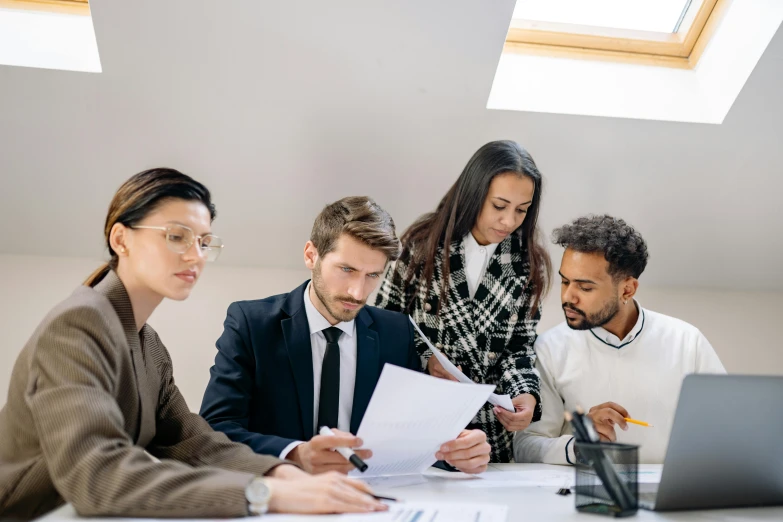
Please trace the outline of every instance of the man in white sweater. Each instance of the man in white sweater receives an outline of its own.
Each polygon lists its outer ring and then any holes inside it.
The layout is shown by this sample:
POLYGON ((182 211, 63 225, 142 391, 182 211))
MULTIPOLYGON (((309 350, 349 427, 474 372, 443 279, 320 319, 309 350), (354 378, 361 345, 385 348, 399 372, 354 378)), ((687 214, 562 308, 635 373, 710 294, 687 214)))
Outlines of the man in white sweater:
POLYGON ((543 411, 541 420, 515 435, 514 452, 516 462, 541 462, 555 464, 573 464, 576 460, 570 426, 564 420, 563 413, 581 406, 587 410, 603 440, 640 445, 640 463, 663 463, 683 377, 690 373, 726 373, 711 344, 698 329, 683 321, 642 308, 634 298, 648 258, 647 246, 641 235, 623 220, 604 215, 580 218, 554 231, 554 242, 565 248, 559 273, 561 278, 561 299, 566 321, 539 336, 534 346, 538 355, 537 368, 541 375, 541 400, 543 411), (627 417, 649 423, 654 427, 645 427, 625 422, 627 417))

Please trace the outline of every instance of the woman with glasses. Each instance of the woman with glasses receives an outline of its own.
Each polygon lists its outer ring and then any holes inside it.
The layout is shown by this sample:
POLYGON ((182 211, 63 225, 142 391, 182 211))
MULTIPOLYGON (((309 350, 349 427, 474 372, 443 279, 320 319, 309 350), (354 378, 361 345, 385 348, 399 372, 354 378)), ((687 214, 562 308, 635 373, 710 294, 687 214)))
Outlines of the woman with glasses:
MULTIPOLYGON (((509 462, 513 460, 513 433, 524 429, 541 415, 539 379, 534 367, 535 359, 534 344, 542 296, 546 295, 552 265, 545 247, 541 243, 537 222, 542 189, 542 176, 529 153, 514 141, 495 141, 482 146, 470 159, 461 174, 434 211, 421 216, 402 236, 403 253, 381 283, 376 306, 408 314, 432 343, 472 381, 496 385, 496 393, 509 396, 513 406, 487 405, 475 417, 471 427, 484 430, 492 447, 491 462, 509 462)), ((432 354, 422 339, 417 339, 423 366, 433 376, 456 380, 432 354)))
POLYGON ((173 380, 172 359, 147 320, 163 299, 186 300, 208 261, 218 258, 224 244, 210 230, 216 211, 206 187, 174 169, 152 169, 133 176, 118 191, 110 205, 104 231, 111 259, 79 288, 46 316, 22 351, 14 368, 6 405, 0 411, 0 519, 34 519, 69 501, 80 515, 138 517, 233 517, 269 511, 323 513, 385 510, 365 485, 334 473, 314 477, 274 457, 257 455, 249 448, 213 431, 198 415, 191 413, 173 380))

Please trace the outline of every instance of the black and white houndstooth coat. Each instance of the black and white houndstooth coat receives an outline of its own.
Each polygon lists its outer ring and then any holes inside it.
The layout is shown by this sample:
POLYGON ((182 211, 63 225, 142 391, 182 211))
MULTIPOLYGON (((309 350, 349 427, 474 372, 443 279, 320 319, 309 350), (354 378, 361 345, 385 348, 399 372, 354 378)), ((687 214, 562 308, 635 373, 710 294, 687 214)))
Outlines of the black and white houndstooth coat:
MULTIPOLYGON (((526 246, 517 234, 512 234, 499 244, 489 262, 483 279, 477 288, 474 298, 470 299, 465 269, 464 245, 461 238, 451 244, 449 260, 450 272, 446 304, 436 316, 443 282, 442 266, 436 261, 432 284, 428 292, 424 287, 422 267, 418 268, 409 285, 404 284, 411 253, 406 249, 387 272, 376 299, 376 306, 404 313, 417 285, 420 290, 409 313, 429 340, 476 382, 497 385, 495 392, 513 397, 525 393, 533 394, 537 401, 533 421, 539 420, 541 413, 538 373, 535 368, 534 344, 539 314, 530 312, 534 292, 528 283, 530 271, 526 246)), ((484 430, 492 447, 491 462, 513 462, 513 433, 508 432, 496 418, 490 405, 486 403, 471 423, 484 430)), ((421 339, 416 340, 424 368, 432 353, 421 339)), ((436 259, 442 258, 444 250, 441 246, 436 259)))

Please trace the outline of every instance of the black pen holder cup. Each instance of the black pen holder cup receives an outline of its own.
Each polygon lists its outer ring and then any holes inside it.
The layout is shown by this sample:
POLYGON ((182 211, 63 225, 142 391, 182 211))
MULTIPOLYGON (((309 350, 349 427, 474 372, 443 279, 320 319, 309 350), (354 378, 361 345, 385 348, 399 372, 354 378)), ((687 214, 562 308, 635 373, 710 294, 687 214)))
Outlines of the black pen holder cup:
POLYGON ((575 506, 577 511, 617 517, 626 517, 636 514, 638 510, 638 454, 639 446, 613 443, 602 443, 594 444, 575 442, 575 451, 577 458, 575 469, 575 506), (601 478, 601 467, 609 463, 614 470, 614 475, 619 483, 604 484, 601 478), (625 501, 618 502, 620 494, 625 501))

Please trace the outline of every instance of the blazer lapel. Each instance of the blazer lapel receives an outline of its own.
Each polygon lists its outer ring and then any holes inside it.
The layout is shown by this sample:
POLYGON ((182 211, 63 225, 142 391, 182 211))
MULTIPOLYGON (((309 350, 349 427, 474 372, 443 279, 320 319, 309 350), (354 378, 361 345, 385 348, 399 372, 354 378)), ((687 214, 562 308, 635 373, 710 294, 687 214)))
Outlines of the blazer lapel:
POLYGON ((304 306, 304 292, 309 281, 289 294, 283 307, 283 311, 290 316, 281 321, 283 333, 296 386, 304 435, 304 440, 308 440, 314 436, 314 392, 312 351, 309 324, 304 306))
POLYGON ((379 361, 380 361, 378 341, 378 333, 370 327, 373 321, 366 309, 362 309, 356 318, 357 352, 356 375, 350 429, 351 433, 356 434, 366 410, 380 375, 379 361))
POLYGON ((139 378, 141 405, 141 423, 138 444, 145 447, 151 442, 156 433, 157 419, 156 419, 159 396, 161 385, 153 360, 145 355, 153 348, 152 343, 157 342, 146 324, 141 332, 143 341, 138 348, 131 348, 134 355, 134 367, 141 368, 141 372, 137 371, 139 378))
POLYGON ((156 416, 159 387, 152 388, 148 378, 148 369, 142 349, 140 334, 137 330, 131 302, 124 285, 114 271, 110 271, 103 280, 94 289, 104 295, 110 302, 121 322, 130 351, 138 388, 139 410, 139 416, 134 431, 134 441, 137 445, 145 446, 154 438, 156 430, 156 416))

